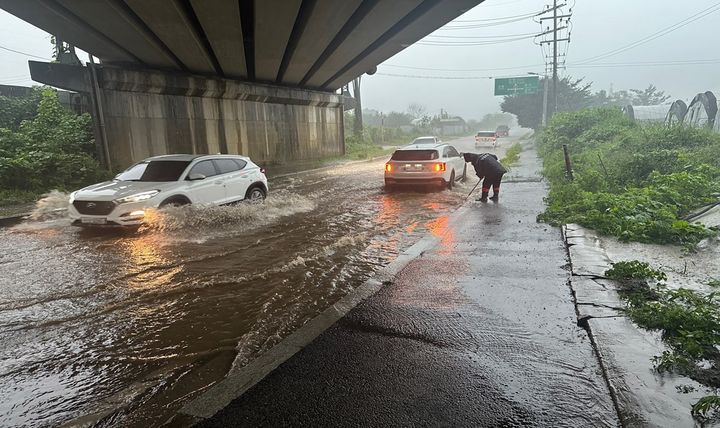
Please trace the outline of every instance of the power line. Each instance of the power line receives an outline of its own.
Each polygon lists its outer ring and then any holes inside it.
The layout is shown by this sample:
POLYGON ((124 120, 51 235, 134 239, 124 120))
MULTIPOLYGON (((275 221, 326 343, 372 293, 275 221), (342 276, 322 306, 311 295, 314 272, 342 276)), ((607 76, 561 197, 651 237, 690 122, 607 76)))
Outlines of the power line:
POLYGON ((399 65, 387 64, 381 64, 380 67, 390 67, 408 69, 417 70, 438 71, 461 72, 474 72, 497 71, 503 70, 524 69, 537 67, 543 65, 541 64, 507 67, 496 68, 474 69, 456 69, 436 68, 420 67, 399 65))
POLYGON ((490 7, 504 7, 510 4, 521 3, 519 2, 527 1, 525 0, 520 0, 508 1, 503 3, 495 4, 484 4, 490 2, 490 0, 485 0, 485 1, 482 5, 483 10, 484 9, 490 7))
POLYGON ((719 2, 699 12, 674 24, 664 28, 650 35, 622 47, 579 61, 579 63, 590 63, 598 60, 607 58, 629 50, 675 31, 687 25, 713 13, 720 10, 720 2, 719 2))
MULTIPOLYGON (((577 63, 567 64, 567 67, 577 68, 581 66, 588 68, 595 67, 613 67, 636 66, 661 66, 684 65, 692 65, 713 64, 720 63, 720 58, 714 58, 710 59, 698 59, 678 60, 664 61, 666 60, 626 62, 616 62, 585 64, 577 63)), ((414 70, 452 72, 479 72, 508 70, 525 69, 531 69, 543 66, 543 64, 532 64, 508 67, 488 68, 441 68, 423 67, 392 64, 381 64, 380 67, 387 67, 414 70)))
POLYGON ((516 37, 530 36, 534 36, 538 33, 533 32, 531 33, 524 33, 504 35, 477 36, 464 36, 442 35, 429 35, 425 38, 431 37, 431 38, 454 39, 494 39, 516 37))
MULTIPOLYGON (((605 68, 630 67, 680 66, 697 65, 712 65, 720 63, 720 59, 663 61, 605 63, 582 65, 584 64, 568 64, 567 68, 605 68)), ((453 76, 441 75, 443 76, 389 73, 379 72, 375 75, 394 77, 399 77, 419 79, 460 80, 473 80, 497 78, 499 76, 453 76)), ((434 71, 467 72, 498 71, 520 69, 529 69, 541 66, 540 64, 513 67, 509 67, 486 69, 445 69, 405 66, 385 64, 381 66, 434 71)))
POLYGON ((652 63, 626 63, 606 64, 602 63, 584 64, 569 64, 565 67, 570 68, 620 68, 636 67, 640 68, 645 67, 668 67, 672 66, 713 65, 720 64, 720 60, 716 61, 680 62, 652 63))
POLYGON ((493 79, 495 76, 437 76, 415 75, 405 74, 383 73, 379 72, 374 74, 376 75, 394 77, 410 78, 421 79, 429 79, 452 80, 470 80, 489 79, 493 79))
POLYGON ((31 54, 24 52, 16 50, 0 45, 0 49, 18 54, 24 55, 26 56, 44 60, 49 60, 49 59, 31 54))
POLYGON ((443 46, 447 47, 460 46, 480 46, 491 45, 515 42, 522 40, 526 40, 534 38, 536 36, 531 36, 511 38, 501 40, 483 41, 460 41, 456 42, 444 41, 438 41, 432 40, 416 42, 415 45, 430 46, 443 46))
MULTIPOLYGON (((558 0, 553 0, 552 5, 544 9, 540 15, 544 15, 552 13, 552 17, 541 17, 538 21, 541 27, 541 33, 536 36, 546 38, 539 42, 543 55, 547 58, 543 45, 547 44, 548 48, 552 43, 552 59, 550 63, 552 68, 552 81, 553 107, 551 111, 545 102, 543 104, 543 126, 547 117, 547 110, 551 114, 557 111, 558 101, 558 69, 563 65, 566 54, 558 54, 559 43, 565 42, 570 43, 570 19, 572 15, 572 8, 566 13, 558 14, 568 3, 558 4, 558 0), (552 28, 544 32, 542 27, 543 21, 552 19, 552 28), (563 29, 568 31, 564 38, 560 33, 563 29), (565 26, 559 26, 565 20, 565 26)), ((547 98, 547 92, 543 98, 547 98)), ((544 89, 547 91, 547 84, 544 89)))
POLYGON ((534 17, 534 15, 528 17, 512 19, 513 20, 500 21, 491 23, 479 24, 446 25, 438 29, 437 31, 465 30, 492 27, 509 24, 526 20, 534 17))
POLYGON ((484 22, 499 21, 520 18, 526 18, 536 16, 541 12, 534 11, 536 12, 527 13, 511 16, 495 18, 482 19, 466 20, 454 20, 450 23, 461 23, 484 22))
MULTIPOLYGON (((672 60, 668 61, 664 60, 648 61, 636 61, 614 62, 599 63, 587 64, 589 66, 601 65, 608 66, 639 65, 655 65, 659 64, 678 65, 688 64, 711 63, 715 63, 720 62, 720 58, 716 58, 714 59, 700 59, 678 60, 672 60)), ((572 64, 573 65, 580 65, 580 63, 572 64)))

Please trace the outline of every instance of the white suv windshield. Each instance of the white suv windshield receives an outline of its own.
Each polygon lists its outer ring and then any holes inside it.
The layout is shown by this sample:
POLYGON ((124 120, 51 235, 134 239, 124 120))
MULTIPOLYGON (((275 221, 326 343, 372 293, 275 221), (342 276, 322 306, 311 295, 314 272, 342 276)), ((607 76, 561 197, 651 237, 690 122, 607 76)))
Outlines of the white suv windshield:
POLYGON ((177 161, 157 160, 159 161, 142 162, 131 167, 116 177, 117 180, 126 181, 161 182, 177 181, 191 161, 177 161))

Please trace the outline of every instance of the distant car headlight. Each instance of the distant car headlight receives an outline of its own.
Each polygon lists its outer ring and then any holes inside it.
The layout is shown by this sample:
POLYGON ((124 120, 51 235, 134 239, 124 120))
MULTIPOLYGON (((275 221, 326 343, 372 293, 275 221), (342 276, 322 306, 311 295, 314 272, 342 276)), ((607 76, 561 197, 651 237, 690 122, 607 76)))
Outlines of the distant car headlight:
POLYGON ((160 193, 160 190, 153 190, 136 194, 117 199, 115 201, 117 204, 132 203, 144 201, 149 199, 160 193))

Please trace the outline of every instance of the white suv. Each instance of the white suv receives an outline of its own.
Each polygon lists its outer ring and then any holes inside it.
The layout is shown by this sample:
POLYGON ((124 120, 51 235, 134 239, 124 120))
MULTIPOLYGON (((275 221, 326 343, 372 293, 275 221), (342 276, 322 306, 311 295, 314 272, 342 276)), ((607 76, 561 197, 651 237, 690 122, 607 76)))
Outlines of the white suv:
POLYGON ((146 209, 162 207, 168 205, 200 204, 205 205, 218 205, 227 204, 246 199, 255 202, 264 200, 267 194, 268 186, 265 171, 246 157, 234 155, 166 155, 148 158, 132 166, 109 181, 92 185, 74 192, 70 196, 69 215, 75 225, 137 226, 143 223, 146 209))
POLYGON ((385 166, 384 180, 386 189, 390 190, 399 185, 419 185, 434 184, 452 188, 455 182, 466 179, 467 166, 462 155, 452 145, 446 144, 412 144, 396 150, 385 166))

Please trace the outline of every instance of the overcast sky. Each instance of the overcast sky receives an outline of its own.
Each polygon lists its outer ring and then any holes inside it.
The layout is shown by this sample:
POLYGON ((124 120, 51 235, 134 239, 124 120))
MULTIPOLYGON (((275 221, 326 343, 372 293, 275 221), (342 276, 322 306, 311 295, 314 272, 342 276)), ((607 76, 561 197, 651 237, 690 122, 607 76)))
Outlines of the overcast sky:
MULTIPOLYGON (((718 3, 712 0, 695 0, 680 2, 676 0, 577 0, 572 12, 572 33, 567 55, 567 69, 561 73, 584 78, 593 83, 593 90, 643 88, 652 83, 674 97, 688 101, 699 92, 720 90, 720 55, 716 54, 716 29, 720 21, 720 11, 713 12, 667 34, 616 55, 597 60, 593 66, 572 66, 585 60, 632 44, 686 19, 718 3), (712 64, 678 65, 649 65, 645 64, 617 65, 631 63, 663 63, 688 60, 718 60, 712 64)), ((513 42, 474 46, 411 46, 380 66, 376 75, 363 77, 363 102, 366 107, 386 111, 395 110, 404 111, 412 100, 425 105, 432 114, 442 108, 467 118, 479 118, 486 113, 498 111, 501 97, 493 97, 493 79, 461 80, 411 78, 377 75, 382 73, 424 76, 464 77, 524 75, 528 72, 544 72, 542 51, 530 38, 513 42), (390 67, 390 65, 426 68, 455 69, 490 69, 520 67, 512 70, 453 72, 390 67)), ((440 41, 481 41, 496 40, 501 36, 540 32, 540 26, 530 18, 502 25, 453 30, 441 29, 433 33, 438 38, 425 38, 440 41)), ((455 21, 486 20, 527 14, 540 10, 552 1, 532 0, 487 0, 455 21)), ((468 27, 493 21, 453 23, 447 25, 468 27)), ((708 11, 720 10, 720 5, 708 11)))
MULTIPOLYGON (((720 21, 720 4, 715 0, 696 0, 681 2, 674 0, 576 0, 572 13, 572 33, 567 52, 567 69, 561 72, 593 82, 593 90, 643 88, 652 83, 676 98, 688 101, 697 93, 708 90, 720 93, 720 57, 715 52, 715 29, 720 21), (654 35, 659 37, 614 55, 599 58, 588 65, 580 65, 583 61, 627 46, 654 35), (671 26, 684 23, 690 16, 697 20, 684 26, 671 26), (702 64, 666 64, 670 62, 706 62, 702 64), (666 35, 656 34, 662 29, 668 29, 666 35)), ((530 37, 510 42, 464 46, 413 45, 378 67, 377 75, 363 77, 363 102, 365 107, 385 111, 405 111, 411 102, 423 104, 432 115, 442 109, 469 119, 482 117, 486 113, 498 111, 501 98, 493 96, 493 77, 523 76, 528 72, 544 72, 544 62, 540 47, 530 37), (444 79, 427 79, 428 75, 444 79), (389 76, 397 73, 406 77, 389 76), (460 77, 473 79, 446 79, 460 77)), ((532 18, 520 19, 541 9, 551 0, 487 0, 426 39, 424 43, 482 43, 501 41, 540 31, 540 26, 532 18)), ((50 35, 5 12, 0 10, 0 84, 32 85, 27 66, 28 54, 49 60, 51 54, 50 35), (11 52, 5 49, 19 50, 25 54, 11 52)), ((87 61, 87 56, 81 53, 81 60, 87 61)), ((575 0, 566 0, 572 5, 575 0)))

